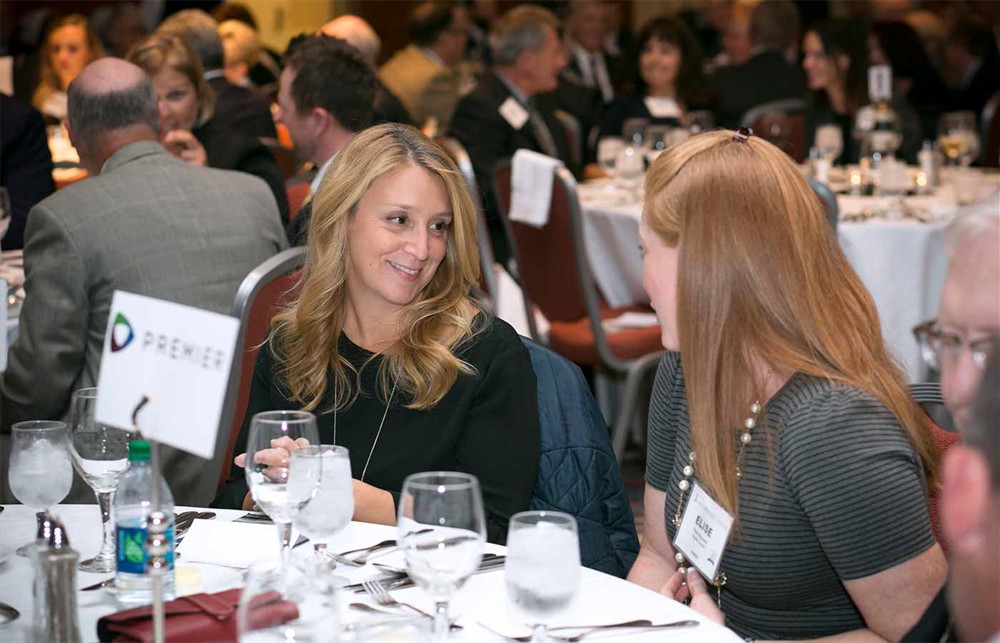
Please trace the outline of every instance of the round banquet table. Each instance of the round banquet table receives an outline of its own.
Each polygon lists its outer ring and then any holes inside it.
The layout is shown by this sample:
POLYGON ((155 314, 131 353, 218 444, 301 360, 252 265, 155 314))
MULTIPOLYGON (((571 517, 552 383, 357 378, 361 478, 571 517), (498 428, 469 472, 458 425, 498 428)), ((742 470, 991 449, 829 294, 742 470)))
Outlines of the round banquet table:
MULTIPOLYGON (((862 222, 840 221, 837 230, 840 245, 851 264, 872 295, 879 313, 884 338, 899 359, 911 382, 925 380, 925 367, 911 329, 916 325, 935 316, 947 266, 947 259, 942 241, 943 229, 960 210, 954 199, 954 186, 948 185, 933 195, 907 198, 906 202, 934 219, 927 223, 912 219, 871 218, 862 222)), ((584 243, 595 281, 609 305, 617 307, 649 302, 642 284, 642 259, 638 247, 638 231, 642 208, 640 203, 608 188, 606 182, 578 186, 584 224, 584 243)), ((875 204, 876 198, 841 195, 837 197, 841 216, 854 214, 875 204)), ((978 190, 983 197, 1000 187, 1000 173, 984 171, 978 174, 978 190)))
MULTIPOLYGON (((612 630, 596 634, 584 640, 607 641, 675 641, 708 642, 743 641, 736 634, 677 602, 621 579, 584 568, 577 597, 572 606, 554 619, 553 625, 608 623, 644 618, 660 623, 689 619, 699 620, 699 626, 670 630, 612 630)), ((15 555, 12 550, 34 537, 35 523, 34 511, 21 505, 5 505, 0 520, 0 600, 18 609, 22 615, 18 620, 0 627, 0 640, 10 643, 30 640, 33 571, 29 560, 15 555)), ((529 630, 506 616, 506 602, 503 571, 496 571, 472 576, 452 601, 451 614, 465 629, 452 632, 452 639, 459 641, 497 641, 503 639, 481 627, 480 620, 506 634, 524 635, 529 630)), ((100 544, 100 520, 97 505, 59 505, 54 512, 66 525, 71 544, 83 559, 94 556, 100 544)), ((79 624, 83 641, 97 641, 96 625, 99 618, 116 610, 110 589, 77 593, 79 624)), ((396 535, 395 527, 354 522, 330 546, 334 552, 367 546, 396 535)), ((193 591, 215 592, 239 586, 243 576, 240 570, 207 564, 195 564, 202 576, 202 586, 193 591)), ((366 595, 340 591, 338 597, 343 621, 355 621, 374 617, 345 608, 347 603, 357 601, 374 604, 366 595)), ((430 610, 433 606, 418 587, 392 591, 396 598, 430 610)), ((354 569, 337 568, 337 573, 355 582, 378 575, 373 566, 354 569)), ((111 574, 92 574, 77 571, 77 588, 84 587, 108 578, 111 574)), ((234 520, 246 512, 214 509, 218 520, 234 520)), ((505 548, 487 544, 487 551, 503 553, 505 548)), ((279 545, 275 534, 275 552, 279 545)), ((177 507, 178 512, 189 508, 177 507)))

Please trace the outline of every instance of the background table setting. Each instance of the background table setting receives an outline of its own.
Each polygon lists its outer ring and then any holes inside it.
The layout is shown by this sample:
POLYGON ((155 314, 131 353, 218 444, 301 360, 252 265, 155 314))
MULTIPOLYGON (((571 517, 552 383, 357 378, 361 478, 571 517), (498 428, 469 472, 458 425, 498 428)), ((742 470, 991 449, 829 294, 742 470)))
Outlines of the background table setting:
MULTIPOLYGON (((696 619, 700 625, 668 630, 621 629, 597 632, 583 640, 676 641, 740 641, 738 636, 679 603, 628 582, 588 569, 582 569, 576 601, 553 621, 553 626, 612 623, 643 619, 658 623, 696 619)), ((228 510, 210 510, 217 515, 211 520, 195 520, 178 550, 178 595, 199 592, 216 592, 242 585, 245 568, 256 559, 274 560, 280 554, 272 525, 233 522, 248 512, 228 510)), ((9 643, 30 640, 32 568, 29 560, 13 555, 13 547, 34 535, 35 517, 33 509, 20 505, 6 505, 0 516, 0 600, 20 610, 21 618, 0 628, 0 638, 9 643)), ((451 631, 451 639, 462 641, 505 640, 485 628, 483 624, 504 635, 523 636, 531 631, 507 614, 504 571, 499 568, 492 572, 472 575, 456 596, 450 612, 464 629, 451 631)), ((404 610, 381 607, 366 593, 343 589, 336 593, 342 621, 363 641, 370 636, 422 640, 428 636, 427 619, 415 619, 404 610), (390 614, 371 613, 348 606, 357 602, 390 614), (367 631, 362 625, 366 621, 383 625, 367 631), (397 622, 386 627, 385 620, 397 622)), ((106 579, 109 574, 80 573, 77 577, 80 632, 84 641, 97 640, 97 619, 116 610, 112 589, 78 591, 106 579)), ((54 510, 65 522, 72 546, 85 558, 96 552, 101 543, 97 505, 61 505, 54 510)), ((397 528, 353 521, 329 546, 334 551, 357 549, 396 537, 397 528)), ((385 577, 374 564, 401 565, 404 557, 398 550, 374 557, 363 567, 338 566, 336 570, 354 584, 365 579, 385 577)), ((418 587, 392 590, 394 598, 431 612, 434 602, 418 587)), ((486 553, 505 554, 506 547, 486 545, 486 553)), ((294 550, 296 557, 310 555, 307 544, 294 550)), ((580 630, 566 630, 552 634, 570 636, 580 630)), ((209 510, 178 507, 177 512, 192 510, 202 512, 209 510)))
MULTIPOLYGON (((941 186, 925 193, 909 196, 905 194, 875 196, 850 194, 851 167, 841 173, 849 178, 838 186, 849 192, 837 195, 840 217, 837 232, 842 249, 873 297, 880 314, 884 337, 903 364, 911 381, 921 381, 925 375, 917 344, 912 335, 912 327, 935 315, 947 265, 942 233, 947 224, 966 205, 989 198, 1000 189, 1000 171, 967 168, 955 169, 964 174, 957 181, 955 171, 945 173, 941 186), (899 199, 904 208, 894 212, 894 199, 899 199)), ((638 230, 642 209, 639 191, 631 186, 623 188, 613 181, 601 180, 579 184, 578 190, 584 222, 584 242, 595 280, 608 304, 615 307, 649 302, 642 286, 642 260, 638 248, 638 230)), ((910 168, 907 175, 915 181, 917 170, 910 168)))

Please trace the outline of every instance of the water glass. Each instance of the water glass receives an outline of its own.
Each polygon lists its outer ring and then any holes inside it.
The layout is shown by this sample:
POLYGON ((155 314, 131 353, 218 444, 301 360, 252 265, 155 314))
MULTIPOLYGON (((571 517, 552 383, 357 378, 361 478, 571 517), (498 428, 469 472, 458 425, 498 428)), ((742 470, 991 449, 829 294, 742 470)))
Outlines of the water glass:
POLYGON ((938 143, 943 153, 947 164, 954 165, 969 166, 979 156, 980 148, 980 142, 976 127, 976 121, 975 114, 970 111, 945 113, 941 116, 938 125, 938 143))
POLYGON ((571 603, 578 589, 581 567, 576 519, 569 514, 546 511, 529 511, 516 514, 510 520, 507 544, 508 550, 505 565, 505 581, 508 599, 516 614, 533 627, 532 641, 549 641, 548 625, 552 617, 571 603))
POLYGON ((633 145, 626 145, 619 153, 616 163, 616 175, 623 187, 630 190, 634 190, 641 180, 645 169, 645 160, 641 149, 633 145))
MULTIPOLYGON (((73 468, 68 450, 69 436, 66 424, 60 421, 46 421, 35 420, 17 423, 12 426, 12 440, 8 478, 11 492, 21 503, 38 511, 48 511, 50 507, 62 501, 70 491, 73 477, 73 468)), ((33 541, 17 549, 18 556, 29 557, 35 545, 33 541)))
POLYGON ((299 511, 294 520, 295 527, 312 542, 320 573, 330 569, 329 560, 325 555, 328 543, 350 523, 354 509, 353 484, 349 454, 345 447, 330 445, 311 445, 296 448, 291 454, 291 477, 295 483, 316 489, 312 499, 299 511))
POLYGON ((597 156, 597 162, 607 176, 612 177, 615 175, 615 167, 618 156, 621 151, 626 145, 624 139, 617 137, 603 137, 598 141, 597 156))
POLYGON ((272 560, 252 564, 247 572, 246 579, 237 610, 237 635, 239 643, 273 643, 324 642, 336 640, 339 627, 339 621, 333 593, 313 574, 294 568, 284 569, 280 563, 272 560))
POLYGON ((628 143, 637 147, 641 147, 644 143, 643 137, 645 128, 649 123, 649 119, 645 118, 630 118, 625 120, 623 124, 622 137, 628 143))
POLYGON ((476 570, 481 561, 485 540, 485 517, 478 478, 470 474, 454 472, 426 472, 408 476, 403 485, 398 508, 398 542, 404 553, 409 576, 435 600, 433 638, 438 641, 447 640, 450 627, 448 608, 452 596, 476 570))
POLYGON ((843 136, 841 128, 835 124, 825 124, 816 127, 814 146, 826 158, 833 164, 840 157, 843 151, 843 136))
POLYGON ((291 447, 286 449, 273 444, 280 438, 289 438, 298 446, 320 443, 315 416, 311 413, 300 411, 269 411, 256 414, 251 419, 247 444, 245 473, 247 484, 255 502, 277 525, 282 553, 282 567, 286 569, 291 547, 292 523, 298 512, 314 495, 316 487, 290 479, 291 447))
POLYGON ((74 467, 80 476, 95 492, 100 509, 103 528, 103 542, 97 557, 80 562, 79 568, 85 572, 104 573, 116 571, 116 548, 115 525, 112 513, 114 494, 128 467, 128 452, 129 432, 100 423, 95 418, 98 388, 92 387, 78 390, 72 396, 70 411, 70 427, 71 437, 69 444, 74 467))

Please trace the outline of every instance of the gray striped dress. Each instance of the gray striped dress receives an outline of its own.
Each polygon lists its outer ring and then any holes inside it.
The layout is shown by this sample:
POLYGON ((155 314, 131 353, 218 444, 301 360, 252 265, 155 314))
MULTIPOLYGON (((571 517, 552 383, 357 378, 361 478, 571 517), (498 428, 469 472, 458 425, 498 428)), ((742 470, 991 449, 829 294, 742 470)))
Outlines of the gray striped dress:
MULTIPOLYGON (((930 529, 922 465, 893 415, 870 395, 852 387, 797 373, 767 404, 767 440, 759 427, 743 457, 743 475, 739 489, 740 532, 731 538, 719 567, 729 578, 721 594, 727 625, 744 637, 765 639, 813 638, 864 628, 865 622, 841 582, 866 577, 905 562, 930 548, 935 542, 930 529)), ((671 521, 679 503, 678 485, 691 448, 689 417, 679 353, 669 351, 660 362, 653 389, 649 419, 646 482, 666 494, 665 514, 669 539, 676 535, 671 521)))

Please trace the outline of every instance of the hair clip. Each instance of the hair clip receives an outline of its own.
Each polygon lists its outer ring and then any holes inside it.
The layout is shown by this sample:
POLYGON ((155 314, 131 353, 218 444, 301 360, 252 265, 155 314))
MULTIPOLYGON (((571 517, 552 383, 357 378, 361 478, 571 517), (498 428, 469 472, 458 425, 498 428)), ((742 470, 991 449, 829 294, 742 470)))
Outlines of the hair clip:
POLYGON ((743 127, 739 127, 735 132, 733 138, 734 141, 738 141, 744 143, 748 141, 749 137, 753 135, 753 131, 752 128, 743 127))

